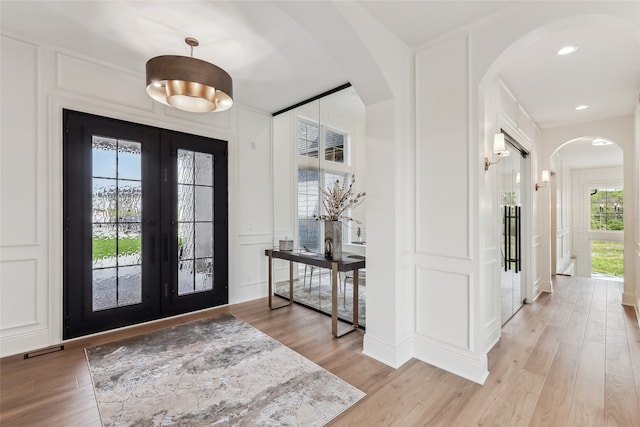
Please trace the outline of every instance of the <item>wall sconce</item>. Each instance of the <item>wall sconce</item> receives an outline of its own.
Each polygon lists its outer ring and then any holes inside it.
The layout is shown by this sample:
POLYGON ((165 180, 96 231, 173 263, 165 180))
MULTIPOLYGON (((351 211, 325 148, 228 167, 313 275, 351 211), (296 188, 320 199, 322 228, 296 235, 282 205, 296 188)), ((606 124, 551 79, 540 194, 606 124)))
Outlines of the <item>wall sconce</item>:
POLYGON ((493 153, 498 155, 498 159, 492 163, 487 156, 484 159, 484 166, 486 172, 491 164, 496 164, 500 161, 502 157, 507 157, 511 154, 507 149, 506 151, 504 134, 502 133, 494 135, 493 153))
POLYGON ((541 179, 543 183, 542 185, 537 183, 535 185, 535 190, 537 191, 541 188, 547 187, 546 186, 547 182, 549 182, 550 178, 549 170, 542 170, 541 173, 541 179))

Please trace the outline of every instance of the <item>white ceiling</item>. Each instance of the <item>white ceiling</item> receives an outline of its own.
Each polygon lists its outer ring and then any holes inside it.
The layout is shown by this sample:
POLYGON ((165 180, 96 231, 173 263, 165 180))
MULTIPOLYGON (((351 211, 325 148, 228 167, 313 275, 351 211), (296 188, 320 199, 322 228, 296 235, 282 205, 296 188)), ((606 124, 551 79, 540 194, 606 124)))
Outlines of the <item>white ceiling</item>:
POLYGON ((623 154, 622 150, 617 144, 613 143, 610 145, 593 145, 593 137, 581 137, 566 144, 558 149, 556 155, 560 157, 563 161, 565 166, 570 169, 604 168, 621 166, 623 163, 623 154))
MULTIPOLYGON (((234 97, 238 103, 269 112, 274 112, 337 86, 348 81, 348 74, 335 59, 336 54, 325 49, 331 44, 306 31, 294 9, 301 7, 295 2, 252 1, 21 1, 2 0, 0 4, 2 33, 52 45, 123 67, 143 76, 146 61, 154 56, 168 54, 189 55, 184 40, 187 35, 199 38, 201 45, 194 50, 194 56, 216 64, 230 73, 234 81, 234 97)), ((639 31, 629 33, 620 28, 585 24, 543 33, 522 47, 520 55, 504 65, 499 74, 536 123, 543 129, 632 114, 640 86, 640 2, 627 2, 638 17, 639 31), (563 57, 554 54, 559 48, 568 43, 580 46, 575 54, 563 57), (588 110, 577 112, 574 107, 582 103, 592 105, 588 110)), ((356 2, 409 46, 414 47, 461 27, 502 12, 520 1, 358 1, 356 2)), ((327 37, 354 37, 343 26, 327 24, 327 37)))

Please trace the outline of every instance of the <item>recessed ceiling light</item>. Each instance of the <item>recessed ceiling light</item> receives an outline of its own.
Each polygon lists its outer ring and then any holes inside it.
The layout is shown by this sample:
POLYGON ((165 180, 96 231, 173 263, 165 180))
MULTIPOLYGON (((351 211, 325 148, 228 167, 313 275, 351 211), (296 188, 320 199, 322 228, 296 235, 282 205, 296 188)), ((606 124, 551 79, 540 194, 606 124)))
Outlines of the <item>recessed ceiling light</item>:
POLYGON ((601 146, 612 145, 612 142, 602 138, 594 138, 592 141, 592 145, 595 146, 601 146))
POLYGON ((578 47, 574 45, 569 45, 561 48, 557 53, 559 55, 567 55, 576 52, 578 49, 578 47))
POLYGON ((579 105, 575 107, 576 112, 577 111, 584 110, 589 108, 589 105, 579 105))

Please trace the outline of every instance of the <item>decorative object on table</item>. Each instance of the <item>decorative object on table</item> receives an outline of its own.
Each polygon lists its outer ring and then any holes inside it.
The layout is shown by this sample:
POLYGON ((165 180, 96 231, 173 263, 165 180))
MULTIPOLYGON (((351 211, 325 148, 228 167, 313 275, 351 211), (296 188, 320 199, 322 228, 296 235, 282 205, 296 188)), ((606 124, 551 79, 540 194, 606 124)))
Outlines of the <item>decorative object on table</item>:
POLYGON ((336 260, 341 259, 342 255, 342 222, 345 221, 358 221, 346 215, 348 210, 357 206, 365 200, 366 192, 354 193, 355 175, 352 175, 350 185, 346 187, 346 178, 341 186, 339 179, 335 181, 332 188, 328 190, 320 188, 323 199, 323 204, 326 213, 317 217, 317 219, 325 221, 325 234, 324 247, 325 257, 329 259, 336 260))
POLYGON ((86 353, 103 426, 130 425, 187 425, 191 426, 236 425, 323 426, 364 397, 364 393, 326 370, 253 327, 229 314, 218 316, 86 349, 86 353))
POLYGON ((279 240, 279 250, 284 251, 292 251, 293 249, 293 240, 288 240, 288 238, 286 236, 284 240, 279 240))

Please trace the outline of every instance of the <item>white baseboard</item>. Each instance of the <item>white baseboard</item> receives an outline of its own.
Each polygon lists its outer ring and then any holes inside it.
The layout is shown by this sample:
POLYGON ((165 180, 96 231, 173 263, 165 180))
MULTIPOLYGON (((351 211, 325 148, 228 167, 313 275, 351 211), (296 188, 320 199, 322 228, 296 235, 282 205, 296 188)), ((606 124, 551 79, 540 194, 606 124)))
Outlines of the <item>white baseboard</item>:
POLYGON ((397 369, 413 357, 413 344, 411 336, 397 345, 392 345, 385 342, 372 336, 368 333, 365 333, 363 344, 363 354, 373 358, 387 365, 397 369))
POLYGON ((545 281, 541 280, 539 283, 539 287, 538 288, 540 292, 547 292, 552 293, 553 291, 553 284, 551 280, 545 281))
POLYGON ((41 348, 47 347, 54 344, 50 342, 50 332, 48 328, 43 328, 35 330, 8 335, 7 331, 3 331, 0 337, 0 357, 5 357, 29 352, 41 348))
POLYGON ((637 307, 636 302, 636 298, 635 294, 624 292, 623 291, 622 298, 622 305, 624 305, 634 307, 638 308, 637 307))
POLYGON ((489 327, 485 327, 486 335, 485 345, 483 347, 487 353, 497 344, 501 337, 501 331, 502 329, 499 321, 493 321, 489 327))
POLYGON ((437 342, 426 337, 415 336, 414 341, 414 350, 416 358, 430 364, 464 378, 482 385, 486 380, 489 374, 488 367, 488 360, 486 354, 475 354, 466 350, 448 346, 444 343, 437 342))

